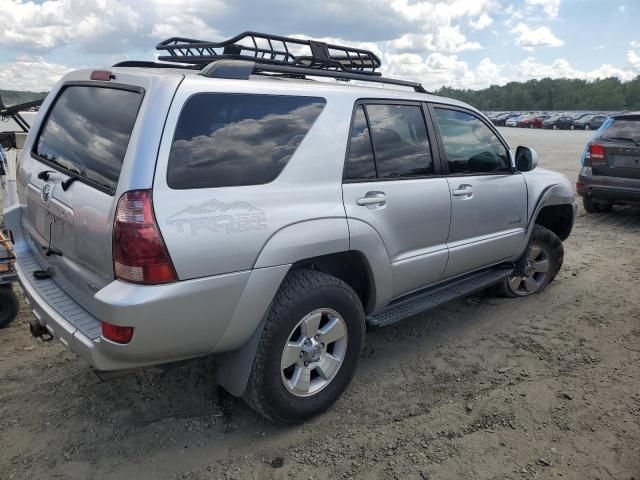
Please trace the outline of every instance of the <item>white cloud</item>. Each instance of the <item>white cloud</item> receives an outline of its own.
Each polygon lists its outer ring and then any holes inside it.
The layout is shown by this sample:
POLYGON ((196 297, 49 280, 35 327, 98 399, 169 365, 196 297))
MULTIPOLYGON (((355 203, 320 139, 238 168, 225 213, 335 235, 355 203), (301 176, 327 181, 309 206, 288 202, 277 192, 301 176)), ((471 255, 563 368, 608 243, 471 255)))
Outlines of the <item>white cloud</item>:
POLYGON ((46 91, 52 87, 63 75, 73 69, 69 66, 51 63, 40 57, 30 56, 21 56, 14 62, 6 64, 0 64, 0 89, 34 91, 46 91))
POLYGON ((561 0, 526 0, 526 4, 529 6, 537 6, 541 7, 546 15, 551 18, 554 18, 558 16, 560 7, 561 0))
POLYGON ((640 48, 640 41, 631 41, 630 43, 631 47, 636 48, 640 48))
POLYGON ((621 5, 620 7, 619 5, 619 10, 621 13, 625 13, 626 11, 626 7, 625 5, 621 5))
POLYGON ((515 28, 510 31, 518 36, 515 43, 524 48, 529 48, 541 46, 558 47, 564 45, 564 42, 555 36, 548 27, 544 26, 536 28, 531 28, 527 25, 521 22, 515 28))
POLYGON ((394 49, 406 51, 417 52, 428 50, 448 53, 459 52, 466 50, 477 50, 482 48, 478 42, 469 42, 465 36, 460 32, 460 26, 442 26, 434 33, 429 33, 424 35, 414 34, 406 34, 390 43, 394 49))
POLYGON ((493 23, 493 19, 485 13, 484 13, 476 19, 469 19, 469 25, 477 30, 481 30, 488 27, 493 23))
POLYGON ((633 68, 640 72, 640 55, 638 55, 635 51, 631 50, 628 50, 626 54, 626 58, 633 68))

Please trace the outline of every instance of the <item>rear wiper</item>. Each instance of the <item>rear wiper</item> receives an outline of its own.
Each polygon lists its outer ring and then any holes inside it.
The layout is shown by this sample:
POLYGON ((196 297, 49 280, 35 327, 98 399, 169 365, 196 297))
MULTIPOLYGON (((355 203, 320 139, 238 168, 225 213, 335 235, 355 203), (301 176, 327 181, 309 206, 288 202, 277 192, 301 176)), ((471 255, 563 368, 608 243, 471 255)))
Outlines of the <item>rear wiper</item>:
POLYGON ((63 191, 67 191, 71 184, 78 179, 81 175, 80 171, 76 169, 74 169, 68 168, 67 171, 68 169, 69 178, 61 182, 61 184, 63 191))
POLYGON ((640 143, 634 139, 629 137, 624 137, 613 136, 609 137, 604 137, 603 140, 616 140, 629 142, 633 143, 637 146, 640 146, 640 143))

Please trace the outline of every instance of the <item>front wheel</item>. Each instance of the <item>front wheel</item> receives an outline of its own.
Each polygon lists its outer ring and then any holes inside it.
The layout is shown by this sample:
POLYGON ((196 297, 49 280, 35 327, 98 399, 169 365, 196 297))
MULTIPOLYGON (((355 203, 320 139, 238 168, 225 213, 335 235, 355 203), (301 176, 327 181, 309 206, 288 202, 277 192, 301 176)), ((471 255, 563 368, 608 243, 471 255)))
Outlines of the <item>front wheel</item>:
POLYGON ((330 407, 346 388, 355 372, 364 341, 365 319, 361 303, 357 295, 350 286, 338 278, 313 270, 297 270, 290 273, 284 281, 272 304, 254 361, 244 399, 254 409, 270 420, 282 423, 296 423, 305 421, 330 407))
POLYGON ((555 278, 563 263, 564 252, 562 243, 555 233, 540 225, 535 225, 526 251, 522 259, 518 261, 513 274, 494 287, 493 292, 499 295, 509 297, 522 297, 540 292, 555 278))

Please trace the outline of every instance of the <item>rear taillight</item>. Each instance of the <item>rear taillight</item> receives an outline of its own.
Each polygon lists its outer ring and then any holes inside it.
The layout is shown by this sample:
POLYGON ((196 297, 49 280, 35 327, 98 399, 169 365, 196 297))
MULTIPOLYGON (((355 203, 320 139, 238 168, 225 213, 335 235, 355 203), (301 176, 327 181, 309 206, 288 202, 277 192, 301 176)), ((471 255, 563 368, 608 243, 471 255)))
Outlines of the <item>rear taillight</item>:
POLYGON ((134 330, 133 327, 119 326, 115 325, 105 322, 101 322, 102 336, 107 339, 114 342, 122 344, 126 344, 130 342, 132 338, 134 330))
POLYGON ((603 146, 598 144, 589 144, 589 154, 588 158, 593 162, 604 162, 605 158, 605 151, 603 146))
POLYGON ((151 197, 151 192, 146 190, 124 192, 118 203, 115 217, 113 237, 113 255, 115 276, 119 279, 130 282, 145 284, 159 284, 177 281, 176 273, 155 219, 151 197))

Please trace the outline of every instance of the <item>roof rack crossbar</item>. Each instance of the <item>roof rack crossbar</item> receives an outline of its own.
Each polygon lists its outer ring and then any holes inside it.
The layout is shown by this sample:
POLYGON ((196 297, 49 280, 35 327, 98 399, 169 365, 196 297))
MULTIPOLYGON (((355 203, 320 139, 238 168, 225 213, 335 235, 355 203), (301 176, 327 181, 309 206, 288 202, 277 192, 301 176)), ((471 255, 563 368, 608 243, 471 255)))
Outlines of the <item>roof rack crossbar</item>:
POLYGON ((412 88, 419 93, 428 93, 420 83, 377 76, 365 75, 349 72, 340 72, 293 66, 286 66, 242 60, 236 60, 222 59, 210 63, 201 70, 199 74, 211 78, 216 78, 249 79, 251 74, 272 73, 304 78, 310 76, 334 78, 338 80, 356 80, 365 82, 369 82, 402 86, 412 88))
POLYGON ((380 75, 376 71, 381 65, 380 59, 371 51, 353 47, 331 44, 319 41, 280 36, 248 31, 229 39, 219 42, 211 42, 179 37, 172 37, 158 44, 155 49, 166 53, 158 57, 159 61, 204 65, 219 59, 230 58, 256 61, 260 63, 267 62, 275 65, 290 66, 358 73, 372 75, 380 75))
POLYGON ((30 125, 21 114, 21 111, 28 110, 32 108, 38 107, 43 103, 44 99, 41 99, 6 107, 0 96, 0 119, 4 120, 9 118, 13 119, 18 126, 25 132, 29 132, 30 125))

